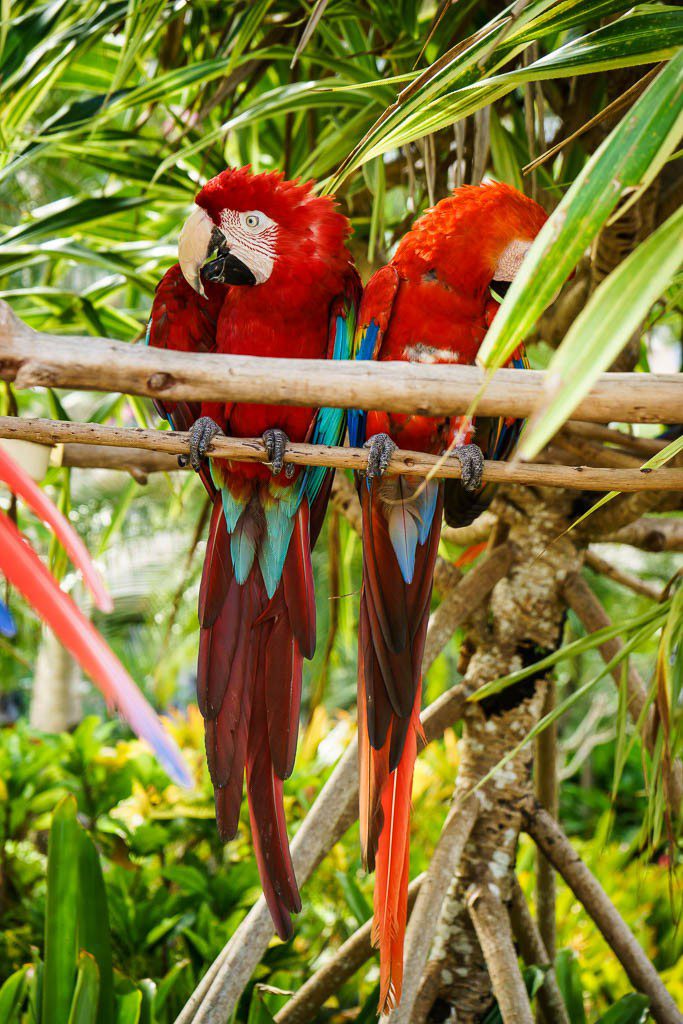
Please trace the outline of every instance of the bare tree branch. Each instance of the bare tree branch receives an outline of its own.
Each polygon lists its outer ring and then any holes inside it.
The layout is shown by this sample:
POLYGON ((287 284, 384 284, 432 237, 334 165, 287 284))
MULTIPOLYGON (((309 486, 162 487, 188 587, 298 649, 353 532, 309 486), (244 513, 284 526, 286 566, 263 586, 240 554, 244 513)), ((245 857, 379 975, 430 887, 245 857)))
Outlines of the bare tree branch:
POLYGON ((596 573, 603 575, 631 590, 655 601, 661 600, 663 593, 663 588, 633 575, 620 569, 589 548, 585 555, 585 564, 596 573))
POLYGON ((683 551, 683 518, 643 517, 635 520, 614 533, 608 534, 600 539, 609 542, 626 544, 646 550, 655 552, 666 551, 683 551))
POLYGON ((526 808, 525 828, 580 901, 621 963, 634 987, 650 998, 650 1012, 658 1024, 683 1024, 683 1018, 654 967, 597 880, 580 858, 556 821, 540 805, 526 808))
MULTIPOLYGON (((314 1019, 315 1013, 331 996, 337 993, 342 985, 372 956, 374 951, 371 940, 373 920, 371 918, 347 940, 336 952, 333 958, 323 966, 298 990, 296 994, 275 1016, 276 1024, 307 1024, 314 1019)), ((420 875, 410 883, 408 894, 408 911, 410 914, 424 880, 424 875, 420 875)))
POLYGON ((515 952, 509 920, 505 908, 490 883, 471 887, 467 895, 467 905, 489 972, 504 1024, 533 1024, 533 1017, 528 997, 515 952))
POLYGON ((538 1001, 548 1024, 571 1024, 567 1015, 567 1011, 558 986, 553 964, 553 959, 549 954, 530 911, 518 880, 515 875, 512 886, 510 916, 513 933, 521 954, 527 966, 537 965, 546 969, 545 979, 538 993, 538 1001))

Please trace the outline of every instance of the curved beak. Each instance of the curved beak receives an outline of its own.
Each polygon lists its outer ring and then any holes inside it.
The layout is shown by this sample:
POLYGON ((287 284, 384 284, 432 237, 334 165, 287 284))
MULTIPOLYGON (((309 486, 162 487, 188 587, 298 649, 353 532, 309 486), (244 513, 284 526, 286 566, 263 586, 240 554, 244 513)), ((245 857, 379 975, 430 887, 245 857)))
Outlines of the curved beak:
POLYGON ((250 268, 232 253, 227 246, 220 246, 217 257, 205 265, 201 272, 201 276, 204 280, 217 283, 236 285, 256 285, 256 279, 250 268))
POLYGON ((200 269, 210 253, 214 225, 208 214, 201 207, 196 207, 185 222, 180 232, 178 246, 178 261, 184 277, 188 284, 202 296, 206 297, 200 275, 200 269))
POLYGON ((204 281, 229 285, 253 285, 257 283, 255 275, 249 267, 232 252, 224 235, 202 208, 197 207, 188 218, 180 232, 178 250, 179 262, 183 275, 190 286, 205 298, 204 281), (217 256, 207 263, 207 258, 215 251, 217 256))

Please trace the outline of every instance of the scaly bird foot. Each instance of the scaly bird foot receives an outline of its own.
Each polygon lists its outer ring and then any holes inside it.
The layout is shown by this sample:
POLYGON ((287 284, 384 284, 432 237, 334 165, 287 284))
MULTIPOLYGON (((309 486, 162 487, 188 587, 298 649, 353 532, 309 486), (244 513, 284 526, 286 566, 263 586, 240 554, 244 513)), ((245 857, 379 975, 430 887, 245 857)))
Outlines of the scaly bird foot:
POLYGON ((224 433, 217 423, 209 417, 200 417, 192 426, 190 430, 190 451, 189 456, 178 456, 178 464, 184 468, 189 462, 195 471, 199 472, 203 461, 206 457, 214 437, 224 433))
POLYGON ((475 444, 467 444, 455 448, 453 453, 461 463, 461 484, 467 492, 475 492, 481 489, 484 466, 484 458, 481 449, 475 444))
POLYGON ((376 477, 381 477, 386 470, 393 454, 399 448, 386 433, 377 433, 365 443, 364 447, 369 449, 368 462, 366 472, 366 477, 371 480, 376 477))
POLYGON ((295 471, 295 465, 290 463, 285 463, 284 458, 285 450, 289 440, 286 434, 281 430, 276 428, 270 428, 263 433, 262 437, 269 459, 271 470, 273 476, 278 476, 284 468, 286 478, 291 480, 295 471))

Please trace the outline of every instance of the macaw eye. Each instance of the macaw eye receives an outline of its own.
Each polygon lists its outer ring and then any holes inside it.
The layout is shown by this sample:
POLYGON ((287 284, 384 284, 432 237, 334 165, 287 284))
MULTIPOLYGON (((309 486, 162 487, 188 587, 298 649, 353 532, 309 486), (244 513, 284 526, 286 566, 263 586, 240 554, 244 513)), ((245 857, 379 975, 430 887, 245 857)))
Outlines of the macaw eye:
POLYGON ((253 229, 259 226, 260 222, 260 217, 256 214, 246 214, 245 220, 246 226, 253 229))

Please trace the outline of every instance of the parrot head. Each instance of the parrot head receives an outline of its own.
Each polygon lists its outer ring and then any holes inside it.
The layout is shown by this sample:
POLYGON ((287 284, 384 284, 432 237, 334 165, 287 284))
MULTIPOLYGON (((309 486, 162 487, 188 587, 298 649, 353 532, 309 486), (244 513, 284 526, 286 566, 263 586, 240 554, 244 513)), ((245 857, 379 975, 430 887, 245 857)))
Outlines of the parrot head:
POLYGON ((512 187, 502 183, 489 183, 478 186, 462 186, 422 216, 403 239, 392 262, 409 277, 418 275, 464 293, 485 295, 490 288, 500 295, 504 295, 517 273, 533 241, 547 219, 547 215, 541 206, 512 187))
POLYGON ((319 265, 330 270, 345 266, 350 258, 344 244, 350 230, 348 220, 336 211, 334 201, 329 197, 313 195, 311 182, 287 181, 281 171, 253 174, 248 167, 224 170, 204 186, 195 198, 196 207, 183 226, 179 238, 179 263, 186 282, 204 297, 204 281, 227 285, 255 286, 278 280, 282 283, 314 273, 319 265))

